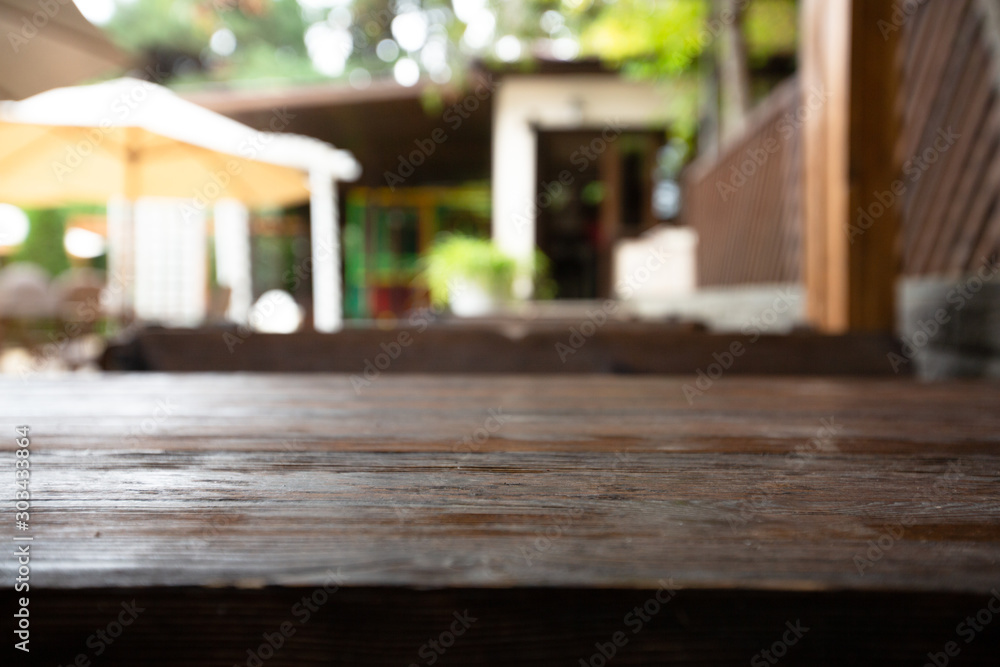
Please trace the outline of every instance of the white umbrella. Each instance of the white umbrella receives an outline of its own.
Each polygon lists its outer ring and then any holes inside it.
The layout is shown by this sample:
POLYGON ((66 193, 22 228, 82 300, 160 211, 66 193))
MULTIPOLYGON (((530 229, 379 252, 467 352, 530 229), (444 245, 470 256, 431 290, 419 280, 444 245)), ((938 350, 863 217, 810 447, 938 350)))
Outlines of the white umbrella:
MULTIPOLYGON (((74 202, 103 202, 119 198, 132 203, 139 197, 170 197, 191 199, 202 207, 228 197, 252 206, 293 204, 312 199, 314 254, 319 242, 325 250, 324 259, 314 267, 316 319, 319 330, 334 330, 340 327, 339 278, 333 179, 355 179, 361 170, 351 155, 312 138, 260 132, 183 99, 162 86, 135 79, 125 78, 98 84, 51 90, 19 102, 0 102, 0 201, 29 206, 52 206, 74 202)), ((126 261, 122 275, 131 273, 126 261)), ((127 231, 120 240, 128 241, 127 231)))
POLYGON ((20 99, 54 87, 70 85, 127 66, 126 57, 112 45, 101 31, 88 22, 70 0, 0 0, 0 34, 3 38, 3 64, 0 68, 0 99, 20 99))
POLYGON ((47 207, 69 202, 104 201, 119 195, 131 200, 144 195, 215 200, 229 196, 250 205, 281 205, 309 199, 307 172, 319 165, 327 165, 340 177, 357 168, 351 156, 313 139, 261 132, 187 101, 160 85, 136 79, 124 78, 98 84, 55 89, 18 102, 0 102, 0 201, 47 207))

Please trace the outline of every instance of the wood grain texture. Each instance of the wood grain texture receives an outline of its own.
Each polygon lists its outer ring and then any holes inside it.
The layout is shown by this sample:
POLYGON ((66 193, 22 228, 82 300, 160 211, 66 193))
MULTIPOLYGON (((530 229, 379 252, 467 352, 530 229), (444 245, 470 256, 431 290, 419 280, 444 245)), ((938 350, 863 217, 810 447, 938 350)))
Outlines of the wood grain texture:
MULTIPOLYGON (((803 622, 810 632, 781 659, 788 665, 918 664, 956 638, 956 625, 985 608, 1000 583, 1000 425, 996 383, 923 385, 906 380, 723 378, 689 401, 684 392, 695 377, 382 375, 356 392, 349 375, 178 375, 148 374, 0 380, 0 424, 12 434, 15 423, 31 425, 33 653, 28 661, 11 658, 2 664, 117 665, 355 665, 598 665, 616 631, 629 640, 613 657, 613 665, 744 665, 781 639, 789 623, 803 622), (93 639, 133 601, 143 610, 112 644, 93 639), (442 655, 427 649, 465 611, 477 620, 442 655), (632 610, 656 597, 665 581, 678 592, 637 630, 632 610), (270 657, 261 646, 287 622, 292 631, 270 657), (299 603, 305 596, 319 606, 306 618, 299 603)), ((992 665, 1000 648, 1000 619, 962 647, 962 665, 992 665)), ((12 582, 14 559, 3 559, 3 577, 12 582)), ((7 586, 0 596, 9 609, 16 594, 7 586)), ((10 507, 13 484, 1 486, 10 507)))
POLYGON ((895 201, 902 192, 893 193, 894 184, 902 187, 896 151, 899 133, 898 108, 906 102, 897 95, 899 32, 880 30, 896 8, 891 0, 833 3, 811 0, 803 5, 802 31, 808 38, 802 53, 803 86, 824 90, 830 99, 805 121, 804 178, 805 279, 809 320, 820 331, 831 333, 850 331, 893 331, 895 284, 901 266, 897 251, 900 215, 895 203, 881 204, 876 198, 886 191, 895 201), (858 218, 863 209, 869 223, 858 218))
POLYGON ((922 385, 905 381, 722 379, 690 403, 683 392, 694 378, 382 376, 356 393, 348 376, 152 376, 77 377, 59 381, 1 381, 3 422, 31 424, 33 512, 38 558, 33 571, 41 587, 316 585, 332 567, 352 586, 653 588, 666 576, 685 588, 982 592, 1000 582, 1000 424, 994 384, 922 385), (861 576, 853 558, 902 524, 902 533, 861 576))

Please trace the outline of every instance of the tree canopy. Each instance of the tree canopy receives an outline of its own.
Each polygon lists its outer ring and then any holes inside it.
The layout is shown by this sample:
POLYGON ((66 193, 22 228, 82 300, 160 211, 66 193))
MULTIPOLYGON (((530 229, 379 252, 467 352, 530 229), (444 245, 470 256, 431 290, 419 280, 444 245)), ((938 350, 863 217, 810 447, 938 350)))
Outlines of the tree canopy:
POLYGON ((381 78, 411 86, 422 80, 459 85, 473 61, 528 68, 539 59, 571 61, 582 58, 597 59, 632 76, 673 81, 670 116, 676 119, 674 131, 693 146, 695 134, 704 134, 708 146, 739 125, 752 97, 749 65, 763 65, 776 56, 792 59, 797 47, 797 0, 77 0, 83 9, 91 2, 115 4, 104 25, 114 40, 147 62, 147 75, 162 83, 226 82, 231 85, 289 84, 340 80, 362 90, 381 78), (700 91, 697 81, 718 81, 700 91), (721 53, 725 71, 720 72, 715 58, 721 53), (721 39, 738 34, 738 41, 721 39))
MULTIPOLYGON (((344 79, 361 88, 380 77, 392 77, 408 85, 423 76, 444 84, 463 71, 471 60, 525 62, 536 56, 565 60, 592 56, 642 76, 671 77, 690 71, 724 26, 711 21, 713 0, 117 0, 116 10, 105 26, 117 43, 160 66, 160 76, 171 80, 248 81, 277 79, 292 82, 344 79)), ((753 0, 748 2, 744 27, 750 57, 761 61, 773 54, 795 52, 796 0, 753 0)))

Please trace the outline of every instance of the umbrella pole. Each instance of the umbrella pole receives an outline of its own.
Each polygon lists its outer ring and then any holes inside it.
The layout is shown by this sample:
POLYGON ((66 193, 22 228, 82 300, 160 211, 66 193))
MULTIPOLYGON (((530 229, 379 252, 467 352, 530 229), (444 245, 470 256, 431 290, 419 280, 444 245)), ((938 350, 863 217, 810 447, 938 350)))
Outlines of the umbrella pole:
POLYGON ((239 324, 247 324, 253 303, 252 284, 251 244, 248 209, 237 199, 222 198, 214 205, 216 273, 217 283, 222 287, 226 287, 230 289, 229 303, 226 314, 229 319, 239 324))
POLYGON ((118 315, 121 324, 126 325, 133 320, 133 296, 135 277, 135 214, 138 189, 136 169, 140 167, 138 151, 135 145, 135 132, 133 127, 124 127, 124 161, 123 184, 124 196, 113 198, 108 204, 107 214, 109 229, 108 288, 111 294, 114 312, 118 315))
POLYGON ((313 323, 316 331, 327 333, 337 332, 343 328, 339 237, 338 233, 336 195, 333 176, 326 171, 312 171, 310 175, 310 217, 313 270, 313 323))
POLYGON ((107 211, 109 244, 108 261, 108 290, 110 297, 111 312, 115 314, 123 325, 131 319, 131 292, 134 281, 134 203, 123 197, 115 197, 108 202, 107 211))

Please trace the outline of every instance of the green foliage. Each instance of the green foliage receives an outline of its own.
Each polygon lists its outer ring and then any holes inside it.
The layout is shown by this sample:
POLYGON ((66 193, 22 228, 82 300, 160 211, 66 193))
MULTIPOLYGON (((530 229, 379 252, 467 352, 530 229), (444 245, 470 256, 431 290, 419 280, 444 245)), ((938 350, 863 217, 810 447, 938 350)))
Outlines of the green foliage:
POLYGON ((155 76, 173 81, 282 79, 293 80, 319 80, 323 78, 312 67, 304 42, 305 31, 308 26, 304 13, 295 0, 137 0, 129 3, 120 3, 112 20, 106 27, 116 43, 127 50, 159 62, 173 62, 173 69, 155 71, 155 76), (209 49, 212 35, 221 28, 231 30, 236 39, 237 48, 229 56, 220 56, 209 49))
MULTIPOLYGON (((360 67, 376 77, 390 76, 396 61, 382 61, 375 53, 379 41, 393 39, 391 27, 396 8, 419 6, 428 15, 432 34, 446 38, 448 60, 457 78, 473 58, 496 59, 491 45, 473 51, 461 43, 467 26, 455 16, 450 0, 414 0, 400 4, 394 0, 352 0, 337 8, 305 8, 295 0, 133 0, 118 3, 116 15, 106 27, 117 43, 131 51, 182 64, 166 74, 169 79, 242 81, 279 78, 295 82, 326 79, 312 65, 304 34, 312 26, 338 27, 350 33, 351 54, 341 79, 360 67), (236 38, 236 48, 230 55, 219 55, 210 49, 211 36, 220 29, 229 29, 236 38)), ((692 70, 705 50, 712 47, 722 28, 710 22, 712 0, 486 0, 496 20, 493 43, 506 36, 517 36, 524 46, 523 53, 530 53, 533 45, 559 39, 578 40, 582 55, 596 57, 643 77, 674 77, 692 70)), ((747 9, 745 29, 751 58, 759 62, 776 53, 789 53, 795 49, 797 26, 797 0, 751 0, 747 9)), ((420 62, 420 54, 401 52, 397 58, 410 57, 420 62)))
POLYGON ((253 276, 252 280, 256 293, 262 293, 269 290, 276 289, 288 290, 291 282, 286 280, 289 270, 293 268, 294 262, 293 238, 283 236, 265 235, 257 234, 252 237, 252 268, 253 276))
MULTIPOLYGON (((424 269, 420 278, 428 287, 433 305, 442 307, 448 304, 451 289, 465 282, 476 284, 502 302, 511 299, 514 280, 523 270, 517 260, 502 252, 490 240, 455 234, 441 236, 423 258, 424 269)), ((550 266, 548 258, 537 251, 532 269, 536 287, 536 298, 551 298, 554 293, 553 283, 549 278, 550 266)))
POLYGON ((797 52, 798 42, 798 18, 797 3, 792 0, 757 0, 749 5, 745 21, 745 29, 750 62, 760 62, 776 54, 788 54, 797 52))
POLYGON ((689 69, 710 42, 701 38, 708 14, 708 3, 701 0, 663 0, 659 2, 648 0, 620 0, 605 5, 595 20, 585 27, 582 33, 583 52, 627 67, 634 73, 645 76, 677 75, 689 69))
MULTIPOLYGON (((712 16, 712 0, 606 0, 599 4, 597 15, 583 26, 580 34, 583 53, 601 59, 621 68, 627 75, 644 79, 667 79, 673 83, 669 113, 674 122, 672 133, 693 146, 698 124, 700 92, 697 83, 699 68, 704 56, 714 51, 728 26, 724 19, 712 16)), ((744 22, 744 31, 750 64, 764 63, 772 56, 794 54, 797 44, 798 9, 796 0, 748 0, 744 22)))
POLYGON ((511 297, 511 287, 518 264, 502 252, 490 240, 457 235, 446 235, 435 243, 424 258, 425 269, 422 276, 429 289, 432 303, 441 307, 447 305, 452 288, 463 281, 474 283, 503 301, 511 297))
MULTIPOLYGON (((250 84, 271 81, 298 83, 329 80, 318 70, 308 47, 330 46, 336 34, 349 54, 342 73, 325 70, 343 81, 356 74, 352 82, 364 87, 371 79, 390 78, 399 59, 408 58, 419 64, 424 77, 431 76, 427 47, 413 54, 397 48, 398 55, 381 59, 376 48, 383 40, 395 45, 392 28, 397 9, 421 9, 428 24, 427 42, 448 65, 451 85, 462 86, 468 65, 477 60, 500 63, 494 46, 501 40, 516 37, 521 43, 522 62, 512 66, 530 69, 531 52, 554 52, 554 43, 578 43, 581 57, 597 58, 637 78, 666 80, 671 84, 668 107, 663 114, 673 120, 672 133, 693 145, 702 103, 697 79, 704 74, 704 55, 716 49, 726 23, 712 17, 714 0, 484 0, 495 21, 492 39, 475 50, 462 39, 470 28, 455 14, 451 0, 347 0, 339 6, 323 7, 295 0, 132 0, 118 3, 118 11, 107 28, 117 42, 159 64, 156 72, 172 83, 219 81, 250 84), (235 50, 223 56, 211 49, 212 34, 228 29, 235 38, 235 50), (323 35, 318 41, 306 35, 323 35)), ((775 55, 793 55, 797 46, 798 0, 747 0, 744 28, 750 65, 762 65, 775 55)), ((441 92, 432 86, 425 89, 423 100, 428 114, 439 114, 445 102, 441 92)))
MULTIPOLYGON (((639 76, 648 77, 676 76, 691 70, 706 51, 711 49, 726 25, 718 19, 711 21, 711 0, 617 0, 617 2, 605 2, 596 18, 584 27, 581 38, 584 53, 612 62, 639 76)), ((752 59, 759 61, 778 53, 794 53, 797 40, 797 4, 795 0, 751 0, 746 8, 745 29, 748 50, 752 59)))
POLYGON ((29 262, 38 265, 54 277, 69 268, 70 261, 63 244, 65 232, 65 215, 63 211, 50 209, 27 211, 30 222, 29 234, 13 258, 16 262, 29 262))
POLYGON ((554 299, 557 293, 557 285, 551 276, 551 263, 548 257, 537 248, 534 255, 533 271, 534 291, 533 298, 536 300, 549 300, 554 299))

